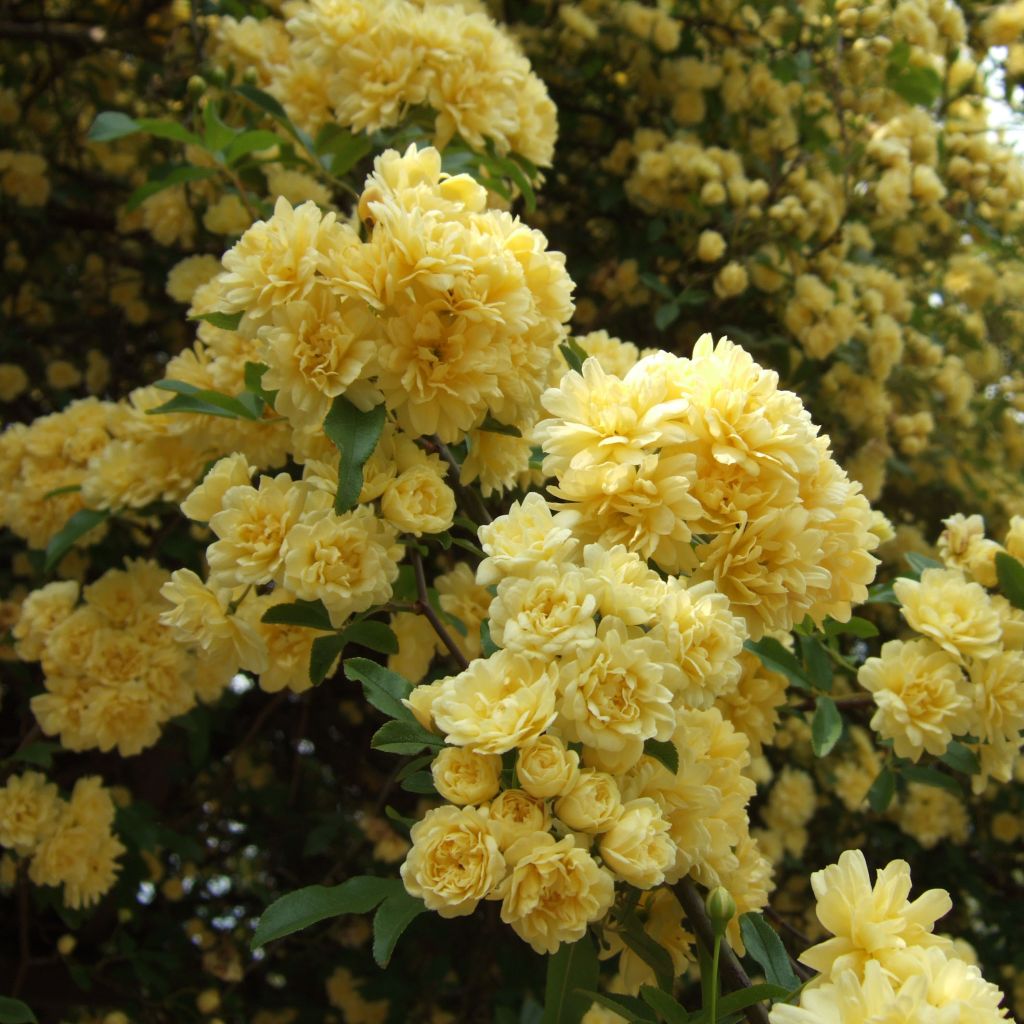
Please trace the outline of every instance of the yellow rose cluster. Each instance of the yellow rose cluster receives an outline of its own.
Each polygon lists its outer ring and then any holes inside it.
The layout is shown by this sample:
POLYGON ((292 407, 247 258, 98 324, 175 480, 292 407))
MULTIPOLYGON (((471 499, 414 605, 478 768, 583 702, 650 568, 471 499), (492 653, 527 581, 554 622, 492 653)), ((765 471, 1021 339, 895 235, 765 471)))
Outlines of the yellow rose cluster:
POLYGON ((711 581, 745 619, 751 637, 791 628, 808 615, 819 624, 828 614, 845 622, 853 604, 864 600, 877 563, 870 553, 877 545, 869 503, 831 456, 828 438, 820 435, 798 397, 778 387, 778 374, 760 368, 744 350, 725 338, 716 344, 705 333, 687 359, 660 352, 640 359, 621 377, 604 371, 598 358, 591 358, 542 397, 550 417, 537 424, 533 435, 545 452, 544 473, 557 479, 550 492, 558 499, 555 523, 583 541, 625 546, 669 573, 692 572, 694 581, 711 581))
POLYGON ((183 647, 160 621, 168 606, 160 594, 171 575, 150 560, 128 560, 125 569, 109 570, 82 590, 75 581, 53 582, 27 595, 13 629, 17 654, 24 661, 41 661, 46 691, 32 698, 31 708, 44 734, 58 735, 63 746, 71 750, 117 750, 121 756, 131 756, 158 741, 163 724, 193 707, 197 698, 215 700, 229 681, 236 667, 183 647))
POLYGON ((294 122, 313 134, 331 121, 363 133, 399 126, 412 108, 423 107, 434 111, 434 143, 441 149, 457 135, 478 151, 491 142, 501 154, 512 151, 543 167, 551 163, 557 129, 555 106, 513 39, 486 14, 482 5, 395 0, 373 3, 362 0, 291 0, 282 7, 285 20, 224 17, 214 28, 217 58, 242 70, 254 68, 261 86, 279 99, 294 122))
POLYGON ((57 787, 38 772, 31 771, 9 777, 0 791, 0 845, 28 861, 29 878, 37 885, 62 886, 63 905, 75 910, 93 905, 114 885, 119 869, 118 858, 126 850, 111 830, 116 810, 110 794, 97 776, 82 777, 76 782, 69 800, 59 797, 57 787))
POLYGON ((442 733, 449 745, 433 761, 434 786, 450 805, 431 811, 413 830, 413 847, 402 870, 407 889, 445 917, 469 914, 484 899, 501 899, 503 920, 538 951, 551 952, 606 916, 617 880, 646 890, 692 873, 708 885, 727 884, 745 910, 762 906, 767 897, 768 866, 749 835, 746 805, 755 787, 742 774, 750 759, 747 740, 713 704, 738 687, 745 625, 713 583, 660 576, 623 545, 582 544, 552 513, 541 494, 531 493, 478 535, 487 556, 478 568, 477 581, 496 588, 488 613, 490 636, 498 649, 453 676, 416 687, 407 701, 421 723, 442 733), (672 772, 649 753, 651 742, 670 746, 679 771, 672 772), (514 766, 514 785, 502 773, 502 755, 514 766))
MULTIPOLYGON (((898 578, 893 586, 904 620, 917 636, 913 639, 887 641, 877 657, 869 658, 858 672, 858 682, 872 693, 877 709, 870 725, 883 739, 891 739, 897 755, 917 761, 924 752, 941 757, 954 736, 970 736, 980 762, 980 772, 973 777, 975 792, 982 792, 989 777, 1004 782, 1011 780, 1020 751, 1024 726, 1024 698, 1020 686, 1024 675, 1024 614, 1003 597, 985 589, 996 583, 995 555, 1005 549, 985 537, 982 517, 955 515, 948 518, 938 546, 947 567, 926 568, 918 579, 898 578)), ((1014 516, 1006 540, 1006 550, 1015 557, 1024 554, 1024 519, 1014 516)))
POLYGON ((911 879, 908 863, 896 860, 879 870, 872 886, 865 857, 859 850, 846 850, 836 863, 811 875, 819 921, 833 937, 805 951, 799 960, 821 973, 802 989, 798 1006, 777 1003, 769 1013, 771 1024, 860 1024, 883 1020, 892 1024, 912 1024, 944 1020, 991 1024, 1007 1020, 1007 1009, 1000 1009, 1003 993, 983 977, 978 967, 958 956, 952 941, 933 934, 934 922, 953 907, 947 892, 933 888, 910 902, 911 879))

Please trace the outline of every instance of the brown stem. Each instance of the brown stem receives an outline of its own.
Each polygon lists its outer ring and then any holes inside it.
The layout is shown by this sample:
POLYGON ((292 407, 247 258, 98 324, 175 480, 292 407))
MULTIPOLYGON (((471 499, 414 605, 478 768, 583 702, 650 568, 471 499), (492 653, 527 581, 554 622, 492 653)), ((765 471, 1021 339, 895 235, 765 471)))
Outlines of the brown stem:
POLYGON ((467 668, 469 663, 464 654, 446 629, 430 602, 424 571, 422 559, 417 551, 413 550, 412 555, 418 598, 416 610, 425 616, 454 659, 463 670, 467 668))
POLYGON ((435 436, 429 440, 451 469, 453 489, 464 507, 468 506, 465 511, 477 513, 469 517, 481 523, 488 524, 493 523, 493 518, 487 509, 480 495, 460 483, 461 467, 448 447, 435 436))
MULTIPOLYGON (((714 948, 714 931, 702 897, 692 879, 686 877, 674 886, 674 890, 682 905, 688 922, 696 933, 698 938, 709 952, 714 948)), ((727 942, 721 943, 719 968, 723 981, 732 992, 752 987, 751 981, 727 942)), ((760 1002, 745 1008, 744 1013, 750 1024, 769 1024, 769 1014, 760 1002)))

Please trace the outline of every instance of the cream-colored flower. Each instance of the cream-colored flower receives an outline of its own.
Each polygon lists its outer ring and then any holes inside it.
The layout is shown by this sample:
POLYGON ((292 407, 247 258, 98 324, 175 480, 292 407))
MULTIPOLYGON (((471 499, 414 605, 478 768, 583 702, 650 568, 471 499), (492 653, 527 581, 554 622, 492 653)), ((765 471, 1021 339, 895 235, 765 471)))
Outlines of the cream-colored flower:
POLYGON ((501 848, 505 850, 518 840, 538 832, 546 832, 550 826, 550 813, 544 800, 535 798, 521 789, 506 789, 487 806, 486 812, 490 826, 498 841, 501 848))
POLYGON ((596 636, 595 614, 597 607, 594 580, 577 570, 546 573, 529 579, 507 578, 499 583, 496 597, 490 607, 490 627, 492 640, 500 647, 539 657, 553 657, 571 649, 589 646, 596 636))
POLYGON ((554 953, 562 942, 575 942, 583 936, 588 924, 603 918, 614 900, 614 882, 611 874, 597 864, 587 851, 576 846, 572 835, 557 841, 546 831, 520 840, 506 852, 510 871, 500 890, 502 897, 501 918, 538 953, 554 953))
POLYGON ((217 460, 200 483, 181 504, 181 510, 189 518, 197 522, 209 522, 216 513, 222 510, 225 493, 233 487, 250 485, 254 469, 243 454, 236 452, 217 460))
POLYGON ((666 869, 675 862, 676 854, 675 845, 669 833, 670 826, 663 816, 660 806, 652 798, 637 798, 623 805, 622 812, 601 838, 599 848, 603 861, 619 878, 641 889, 649 889, 664 882, 666 869))
POLYGON ((537 798, 546 799, 562 796, 571 789, 579 773, 579 755, 565 746, 561 739, 551 733, 546 733, 520 748, 516 764, 516 773, 520 784, 526 792, 537 798))
POLYGON ((961 660, 966 656, 985 658, 997 653, 1000 643, 1000 620, 984 588, 978 583, 968 582, 958 569, 925 569, 919 582, 905 578, 896 579, 893 590, 901 605, 901 611, 908 624, 919 633, 932 640, 950 654, 961 660))
POLYGON ((456 805, 478 805, 490 800, 498 793, 500 786, 501 760, 497 755, 484 755, 465 748, 451 747, 440 750, 430 767, 436 789, 443 798, 456 805))
POLYGON ((283 586, 302 600, 321 600, 328 611, 333 625, 338 628, 348 616, 389 600, 403 548, 396 544, 393 527, 381 521, 369 506, 359 506, 340 516, 328 509, 314 512, 305 520, 290 529, 283 546, 283 586))
POLYGON ((967 732, 971 722, 971 703, 966 680, 956 659, 929 640, 893 641, 883 644, 880 657, 868 659, 858 670, 858 682, 873 694, 877 709, 870 726, 883 738, 893 740, 897 755, 917 761, 925 750, 936 757, 943 754, 953 736, 967 732))
POLYGON ((609 828, 622 812, 622 800, 618 785, 609 773, 587 769, 578 773, 570 789, 556 803, 554 809, 557 816, 572 829, 580 832, 599 833, 609 828))
POLYGON ((966 572, 976 581, 986 587, 994 587, 997 583, 995 557, 1003 549, 994 541, 986 539, 984 519, 979 515, 965 516, 958 512, 942 521, 945 529, 939 537, 937 545, 940 556, 947 567, 960 569, 966 572))
POLYGON ((56 627, 70 615, 78 600, 79 586, 77 582, 70 580, 53 582, 31 592, 22 603, 17 621, 12 628, 12 634, 16 641, 16 649, 20 658, 27 661, 39 660, 48 637, 56 627))
POLYGON ((557 668, 512 652, 499 651, 487 658, 476 659, 461 673, 446 680, 431 708, 436 725, 446 734, 449 743, 470 748, 482 754, 500 754, 534 740, 550 726, 556 717, 557 668))
POLYGON ((399 530, 416 535, 443 533, 452 526, 456 509, 455 494, 445 481, 443 474, 429 464, 418 464, 405 469, 385 489, 381 502, 381 511, 385 518, 399 530))
POLYGON ((486 819, 477 809, 445 806, 430 811, 410 830, 413 846, 401 868, 401 876, 408 893, 423 900, 428 909, 437 911, 442 917, 449 918, 469 915, 499 884, 505 874, 505 861, 486 819))
POLYGON ((826 979, 836 977, 849 968, 863 975, 866 964, 873 960, 886 967, 891 959, 909 946, 948 946, 948 941, 932 933, 936 921, 953 907, 947 892, 938 889, 928 890, 911 903, 907 900, 911 886, 909 864, 898 859, 879 870, 873 887, 864 855, 858 850, 846 850, 837 863, 812 874, 811 883, 817 901, 816 912, 821 923, 834 937, 808 949, 800 957, 800 961, 821 972, 826 979))
POLYGON ((572 530, 554 524, 552 514, 542 495, 532 491, 520 501, 513 502, 508 513, 479 528, 478 535, 481 546, 487 556, 477 568, 477 581, 484 586, 488 586, 507 576, 530 578, 548 563, 557 566, 573 562, 579 543, 572 535, 572 530))
POLYGON ((23 855, 31 853, 46 836, 55 828, 62 806, 56 786, 48 782, 41 773, 29 771, 19 775, 11 776, 4 787, 0 788, 0 845, 23 855))

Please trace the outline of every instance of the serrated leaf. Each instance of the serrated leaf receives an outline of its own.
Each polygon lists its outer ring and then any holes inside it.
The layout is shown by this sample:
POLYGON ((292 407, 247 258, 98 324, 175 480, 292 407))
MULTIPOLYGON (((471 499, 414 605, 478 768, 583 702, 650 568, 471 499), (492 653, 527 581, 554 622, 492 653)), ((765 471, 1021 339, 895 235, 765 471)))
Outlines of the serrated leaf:
POLYGON ((399 939, 410 923, 427 909, 422 901, 412 896, 402 887, 400 891, 388 896, 378 908, 373 921, 373 954, 375 962, 382 968, 387 967, 399 939))
POLYGON ((890 767, 883 767, 867 792, 867 798, 870 808, 877 813, 884 813, 888 808, 895 794, 896 782, 895 774, 890 767))
POLYGON ((690 1017, 689 1013, 668 993, 649 985, 641 985, 640 992, 642 1000, 650 1006, 666 1024, 688 1024, 690 1017))
POLYGON ((311 601, 297 600, 291 603, 283 603, 272 606, 263 614, 261 621, 265 623, 306 627, 326 632, 333 630, 328 612, 321 600, 311 601))
POLYGON ((741 934, 748 953, 761 967, 768 981, 789 991, 799 988, 801 983, 793 970, 784 946, 778 935, 760 913, 744 913, 740 919, 741 934))
POLYGON ((371 747, 385 752, 400 754, 418 754, 426 748, 435 750, 443 747, 444 743, 442 738, 427 731, 415 721, 397 720, 386 722, 374 735, 371 740, 371 747))
POLYGON ((37 1024, 37 1019, 29 1006, 20 1000, 0 995, 0 1024, 37 1024))
POLYGON ((995 557, 996 569, 1000 592, 1015 608, 1024 610, 1024 565, 1015 558, 1008 554, 1000 552, 995 557))
POLYGON ((928 569, 935 568, 944 568, 942 563, 928 556, 915 552, 909 552, 904 556, 913 573, 915 578, 919 578, 922 573, 928 569))
POLYGON ((673 775, 678 774, 679 762, 679 754, 675 744, 670 741, 660 741, 650 738, 645 741, 643 750, 644 754, 650 756, 661 763, 673 775))
POLYGON ((309 670, 309 676, 311 683, 315 686, 320 684, 326 677, 344 648, 346 641, 344 633, 333 633, 326 636, 317 637, 311 646, 309 670))
POLYGON ((272 903, 262 914, 250 945, 255 949, 275 940, 304 929, 320 921, 343 914, 360 914, 368 912, 404 888, 398 879, 359 876, 333 887, 317 885, 307 887, 285 895, 272 903))
POLYGON ((790 652, 778 641, 771 637, 764 637, 758 641, 744 641, 744 648, 757 656, 766 668, 784 675, 798 688, 810 690, 812 686, 802 667, 794 655, 790 652))
POLYGON ((245 313, 241 311, 236 313, 232 313, 214 312, 194 315, 190 319, 208 322, 219 329, 236 332, 245 313))
POLYGON ((63 528, 51 538, 46 548, 43 564, 43 571, 49 573, 78 540, 108 518, 111 513, 107 510, 81 509, 71 516, 63 528))
POLYGON ((817 637, 802 634, 799 638, 800 651, 807 669, 807 674, 813 686, 817 689, 830 691, 832 687, 833 676, 832 665, 827 650, 817 637))
POLYGON ((843 719, 834 701, 826 696, 820 696, 817 700, 817 704, 812 723, 812 748, 816 757, 825 757, 832 751, 842 734, 843 728, 843 719))
POLYGON ((575 943, 562 943, 554 953, 548 957, 542 1024, 578 1024, 590 1007, 590 1000, 577 990, 592 990, 598 987, 599 967, 594 942, 587 933, 575 943))
POLYGON ((165 404, 147 411, 147 415, 159 415, 175 413, 187 413, 218 416, 224 418, 258 420, 262 417, 262 402, 246 392, 236 398, 210 389, 200 389, 186 382, 171 380, 162 380, 153 385, 158 389, 176 392, 175 397, 165 404))
POLYGON ((578 373, 582 373, 582 367, 587 357, 587 353, 582 348, 573 338, 569 337, 558 346, 569 367, 569 369, 578 373))
POLYGON ((136 120, 125 114, 117 111, 107 111, 99 113, 87 133, 87 141, 100 142, 110 141, 136 133, 141 130, 136 120))
POLYGON ((335 398, 324 422, 324 431, 340 452, 339 482, 335 500, 335 512, 339 514, 346 512, 356 505, 363 485, 363 468, 377 446, 385 421, 385 406, 381 404, 366 412, 361 411, 341 394, 335 398))
POLYGON ((962 796, 962 790, 958 780, 934 768, 920 765, 907 765, 900 768, 901 775, 908 781, 939 788, 958 796, 962 796))
POLYGON ((955 741, 951 741, 942 755, 940 760, 955 770, 969 775, 978 773, 980 769, 980 764, 977 756, 974 751, 962 743, 955 741))
POLYGON ((220 171, 216 168, 201 167, 189 165, 168 168, 160 167, 161 173, 137 188, 126 201, 125 208, 126 212, 133 212, 148 198, 168 188, 192 181, 204 180, 218 175, 220 171))
POLYGON ((373 620, 362 620, 347 627, 343 632, 346 643, 354 643, 378 652, 388 654, 398 654, 398 640, 392 629, 385 623, 373 620))
POLYGON ((402 699, 408 697, 412 690, 412 685, 401 676, 367 659, 361 658, 347 659, 344 665, 344 672, 347 678, 362 684, 365 697, 370 704, 389 717, 400 721, 416 722, 413 712, 402 703, 402 699))
POLYGON ((230 167, 253 152, 267 149, 284 144, 283 140, 274 132, 264 129, 254 129, 237 135, 232 139, 224 150, 224 160, 230 167))
POLYGON ((139 118, 136 122, 140 130, 153 136, 188 144, 200 145, 201 141, 197 135, 187 129, 180 123, 172 120, 145 118, 139 118))
POLYGON ((654 324, 660 330, 665 330, 673 323, 677 320, 681 312, 681 307, 677 300, 659 306, 655 312, 654 317, 654 324))
POLYGON ((643 1001, 636 997, 579 989, 579 994, 586 997, 591 1002, 610 1010, 622 1017, 630 1024, 656 1024, 657 1019, 655 1014, 643 1001))

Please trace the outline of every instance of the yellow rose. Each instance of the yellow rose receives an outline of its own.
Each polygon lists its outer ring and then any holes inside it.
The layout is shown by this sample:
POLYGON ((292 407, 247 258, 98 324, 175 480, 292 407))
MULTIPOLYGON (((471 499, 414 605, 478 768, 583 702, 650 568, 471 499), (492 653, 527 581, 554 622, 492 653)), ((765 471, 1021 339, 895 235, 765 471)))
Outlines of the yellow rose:
POLYGON ((639 798, 626 803, 619 817, 601 839, 600 854, 606 865, 619 877, 638 888, 647 889, 660 884, 664 881, 666 869, 675 862, 676 847, 669 834, 669 824, 665 819, 658 804, 652 798, 639 798))
POLYGON ((432 708, 434 720, 451 744, 469 747, 481 753, 500 754, 536 739, 554 720, 557 684, 553 667, 510 652, 499 651, 488 658, 474 660, 466 670, 446 681, 432 708))
POLYGON ((410 894, 423 900, 428 909, 437 911, 442 917, 449 918, 469 915, 486 896, 502 881, 506 870, 503 856, 484 816, 476 809, 445 806, 430 811, 411 829, 412 847, 400 871, 405 887, 410 894))
POLYGON ((575 942, 585 934, 588 923, 599 920, 610 908, 614 899, 614 882, 611 874, 597 864, 588 852, 577 847, 573 836, 567 836, 558 842, 548 833, 536 833, 518 841, 508 850, 508 863, 513 867, 499 891, 502 897, 501 918, 538 953, 554 953, 562 942, 575 942))
POLYGON ((500 787, 501 758, 496 755, 485 755, 463 748, 452 747, 440 750, 431 767, 435 788, 444 799, 456 805, 475 805, 483 803, 496 795, 500 787))
POLYGON ((451 527, 456 509, 454 493, 441 476, 428 465, 417 465, 404 470, 385 490, 381 503, 381 510, 385 518, 400 530, 416 536, 441 533, 451 527))
POLYGON ((550 815, 544 801, 532 797, 521 789, 507 789, 491 802, 487 809, 487 815, 492 829, 502 849, 506 849, 518 840, 531 835, 536 832, 546 832, 550 826, 550 815))
POLYGON ((520 750, 516 768, 516 772, 521 786, 530 795, 539 798, 552 798, 566 794, 579 776, 579 755, 574 751, 568 750, 559 738, 551 734, 544 734, 520 750))
POLYGON ((621 795, 614 778, 605 772, 586 770, 579 773, 575 783, 568 793, 555 804, 555 814, 567 825, 574 830, 591 833, 606 831, 618 817, 622 809, 621 795))

